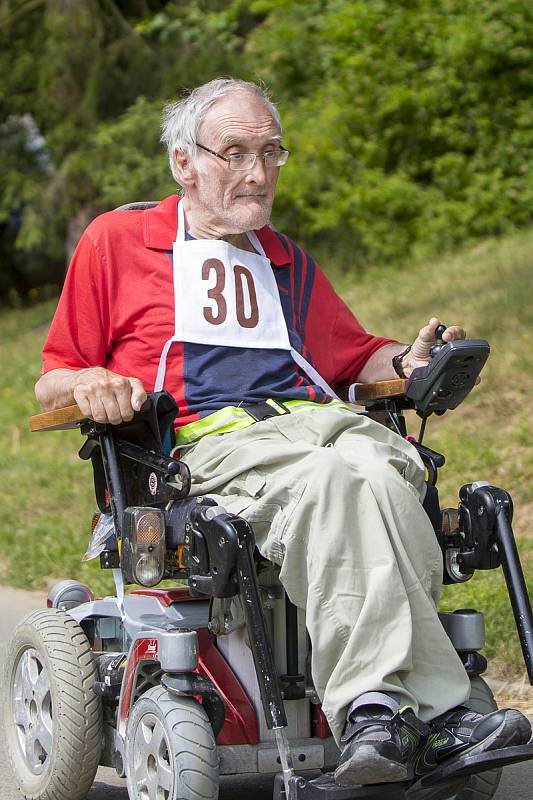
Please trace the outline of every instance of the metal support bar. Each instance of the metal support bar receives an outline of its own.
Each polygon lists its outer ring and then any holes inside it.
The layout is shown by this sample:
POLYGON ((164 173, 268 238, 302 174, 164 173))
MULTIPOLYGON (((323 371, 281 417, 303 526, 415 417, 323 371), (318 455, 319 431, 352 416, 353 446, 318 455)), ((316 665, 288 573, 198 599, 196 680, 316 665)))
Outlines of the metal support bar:
POLYGON ((120 468, 116 444, 112 434, 108 429, 98 435, 102 456, 102 460, 107 484, 109 492, 109 501, 112 513, 117 539, 121 540, 122 536, 122 528, 124 512, 126 505, 126 498, 122 474, 120 468))
POLYGON ((298 672, 298 629, 297 608, 286 595, 285 602, 286 624, 286 628, 287 676, 297 676, 298 672))
POLYGON ((286 800, 296 800, 297 796, 294 787, 293 782, 296 777, 295 775, 292 755, 286 729, 285 727, 274 727, 274 731, 282 768, 282 773, 286 800))
POLYGON ((298 672, 298 612, 297 608, 289 599, 285 594, 285 614, 286 636, 286 667, 287 673, 281 676, 280 681, 283 688, 283 695, 284 699, 289 700, 300 699, 306 697, 305 676, 298 672))
POLYGON ((496 512, 496 519, 498 547, 502 561, 502 566, 520 641, 530 685, 533 685, 533 614, 521 565, 512 529, 504 508, 500 506, 496 512))
POLYGON ((240 594, 262 701, 267 727, 274 730, 282 767, 286 800, 297 800, 291 781, 295 776, 292 755, 287 734, 287 719, 266 626, 253 559, 254 539, 252 530, 245 520, 237 518, 237 527, 239 538, 239 550, 237 558, 237 571, 240 594))
POLYGON ((422 444, 420 440, 411 442, 418 452, 428 472, 428 481, 432 486, 436 486, 438 475, 438 469, 444 466, 445 462, 445 456, 422 444))
POLYGON ((407 437, 407 429, 405 419, 401 407, 399 407, 395 399, 389 399, 385 401, 385 408, 388 418, 396 432, 403 438, 407 437))
POLYGON ((254 662, 259 681, 262 703, 268 728, 287 728, 286 716, 269 640, 267 634, 266 624, 261 602, 252 555, 254 546, 254 540, 252 530, 246 521, 237 517, 232 520, 233 526, 238 530, 239 546, 237 557, 237 569, 238 583, 254 662))

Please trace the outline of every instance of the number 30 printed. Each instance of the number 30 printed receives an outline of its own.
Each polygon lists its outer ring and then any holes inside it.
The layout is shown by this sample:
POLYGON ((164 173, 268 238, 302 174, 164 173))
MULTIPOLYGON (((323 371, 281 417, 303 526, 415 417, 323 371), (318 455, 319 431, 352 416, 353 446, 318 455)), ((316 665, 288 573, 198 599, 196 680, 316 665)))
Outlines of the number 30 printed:
MULTIPOLYGON (((252 274, 246 267, 237 264, 233 268, 237 321, 242 328, 253 328, 257 326, 259 318, 259 313, 256 292, 252 274), (249 316, 246 316, 244 288, 246 282, 250 311, 249 316)), ((227 317, 227 304, 223 293, 225 288, 226 276, 224 265, 219 259, 213 258, 206 260, 202 266, 202 280, 206 281, 211 279, 211 271, 215 271, 215 285, 207 290, 207 296, 216 303, 216 314, 210 306, 203 306, 203 314, 206 321, 211 324, 218 325, 224 323, 227 317)))

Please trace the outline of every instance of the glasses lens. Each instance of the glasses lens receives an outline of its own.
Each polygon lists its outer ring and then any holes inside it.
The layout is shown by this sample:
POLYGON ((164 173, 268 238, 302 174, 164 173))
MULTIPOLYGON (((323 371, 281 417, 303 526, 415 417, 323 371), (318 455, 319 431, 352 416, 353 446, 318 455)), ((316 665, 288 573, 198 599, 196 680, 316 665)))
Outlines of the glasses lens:
POLYGON ((278 167, 283 165, 288 161, 289 151, 285 150, 274 150, 265 152, 263 156, 266 167, 278 167))
MULTIPOLYGON (((239 171, 252 169, 255 165, 256 159, 256 154, 252 153, 238 153, 227 156, 230 169, 239 171)), ((273 150, 265 152, 261 157, 264 161, 266 167, 278 167, 286 164, 290 154, 288 150, 283 150, 273 150)))
POLYGON ((254 168, 256 156, 252 153, 236 153, 228 156, 229 166, 231 170, 246 170, 254 168))

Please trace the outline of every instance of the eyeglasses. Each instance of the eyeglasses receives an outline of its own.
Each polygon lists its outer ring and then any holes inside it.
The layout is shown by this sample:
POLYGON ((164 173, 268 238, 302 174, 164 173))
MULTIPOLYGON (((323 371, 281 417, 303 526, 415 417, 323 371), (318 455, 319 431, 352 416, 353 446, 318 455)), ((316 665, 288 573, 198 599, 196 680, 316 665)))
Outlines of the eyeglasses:
POLYGON ((280 145, 279 149, 266 150, 263 154, 251 153, 235 153, 228 156, 224 156, 204 146, 195 141, 196 146, 224 161, 228 164, 229 169, 237 171, 252 170, 255 165, 258 157, 263 159, 265 167, 282 167, 287 161, 291 152, 280 145))

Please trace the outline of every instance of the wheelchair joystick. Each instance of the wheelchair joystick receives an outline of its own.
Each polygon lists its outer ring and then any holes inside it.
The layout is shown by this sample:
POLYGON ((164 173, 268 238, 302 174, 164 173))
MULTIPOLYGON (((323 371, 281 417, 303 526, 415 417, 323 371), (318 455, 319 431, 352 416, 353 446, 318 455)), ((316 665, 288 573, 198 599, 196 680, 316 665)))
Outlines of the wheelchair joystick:
POLYGON ((441 324, 437 326, 435 333, 435 344, 431 346, 430 351, 430 355, 432 358, 444 347, 446 343, 443 339, 443 334, 446 329, 446 325, 441 324))

